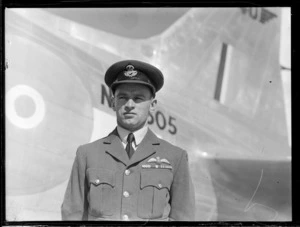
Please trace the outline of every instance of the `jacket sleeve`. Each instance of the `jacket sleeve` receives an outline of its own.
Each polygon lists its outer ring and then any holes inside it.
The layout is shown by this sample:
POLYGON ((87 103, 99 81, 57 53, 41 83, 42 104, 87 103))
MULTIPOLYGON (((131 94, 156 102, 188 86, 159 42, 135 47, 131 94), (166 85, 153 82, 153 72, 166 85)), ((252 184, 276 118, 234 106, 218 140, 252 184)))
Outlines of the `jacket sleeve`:
POLYGON ((86 159, 83 154, 83 151, 80 146, 77 151, 74 163, 72 169, 71 174, 65 194, 61 209, 62 220, 87 220, 87 193, 86 174, 85 176, 86 168, 86 159))
POLYGON ((174 174, 174 179, 171 188, 171 211, 169 216, 170 220, 181 221, 191 221, 195 220, 195 195, 194 188, 190 174, 187 154, 185 150, 182 155, 175 173, 174 174))

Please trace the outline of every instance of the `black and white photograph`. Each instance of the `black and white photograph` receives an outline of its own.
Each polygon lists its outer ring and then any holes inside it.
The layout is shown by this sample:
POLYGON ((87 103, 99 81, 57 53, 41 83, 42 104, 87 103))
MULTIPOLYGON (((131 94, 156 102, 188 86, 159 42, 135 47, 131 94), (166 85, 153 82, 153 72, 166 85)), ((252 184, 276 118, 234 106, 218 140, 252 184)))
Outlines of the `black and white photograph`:
POLYGON ((292 222, 291 129, 291 7, 252 7, 34 7, 30 8, 10 7, 4 9, 5 80, 5 222, 45 221, 152 221, 225 222, 229 221, 248 222, 292 222))

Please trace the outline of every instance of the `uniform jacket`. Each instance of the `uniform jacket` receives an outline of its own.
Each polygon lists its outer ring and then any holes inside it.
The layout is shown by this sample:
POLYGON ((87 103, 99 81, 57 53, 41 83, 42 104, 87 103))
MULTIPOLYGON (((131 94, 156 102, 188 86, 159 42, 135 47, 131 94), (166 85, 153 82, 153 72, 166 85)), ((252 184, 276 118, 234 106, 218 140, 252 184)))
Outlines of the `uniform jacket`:
POLYGON ((115 129, 111 134, 104 138, 88 144, 80 146, 77 151, 71 174, 65 194, 61 212, 63 220, 131 220, 138 221, 153 220, 158 221, 168 220, 189 221, 194 220, 195 207, 194 194, 194 190, 189 171, 187 155, 186 151, 167 142, 159 138, 149 129, 146 135, 131 158, 130 160, 126 153, 115 129))

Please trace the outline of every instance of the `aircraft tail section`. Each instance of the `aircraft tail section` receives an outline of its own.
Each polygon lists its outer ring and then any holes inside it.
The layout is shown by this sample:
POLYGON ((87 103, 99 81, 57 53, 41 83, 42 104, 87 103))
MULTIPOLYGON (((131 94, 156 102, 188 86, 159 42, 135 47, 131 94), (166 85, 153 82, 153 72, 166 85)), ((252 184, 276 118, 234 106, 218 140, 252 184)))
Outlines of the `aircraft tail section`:
MULTIPOLYGON (((267 144, 267 152, 271 152, 273 148, 268 141, 275 139, 280 144, 288 144, 284 107, 284 97, 280 75, 279 52, 279 47, 281 12, 279 8, 195 8, 190 10, 178 20, 172 26, 159 36, 153 37, 148 40, 158 45, 152 52, 152 62, 161 68, 166 78, 165 89, 161 91, 160 98, 167 100, 173 97, 177 112, 192 109, 188 114, 189 119, 198 119, 199 125, 206 125, 221 133, 225 134, 240 141, 249 148, 261 150, 263 144, 267 144), (206 112, 213 112, 227 117, 228 125, 225 119, 220 125, 202 120, 208 117, 199 115, 204 108, 206 112), (189 101, 183 104, 175 102, 183 97, 189 97, 189 101), (237 123, 244 126, 243 132, 233 125, 237 123), (231 132, 227 133, 229 127, 231 132)), ((287 147, 282 147, 284 156, 290 154, 287 147)))

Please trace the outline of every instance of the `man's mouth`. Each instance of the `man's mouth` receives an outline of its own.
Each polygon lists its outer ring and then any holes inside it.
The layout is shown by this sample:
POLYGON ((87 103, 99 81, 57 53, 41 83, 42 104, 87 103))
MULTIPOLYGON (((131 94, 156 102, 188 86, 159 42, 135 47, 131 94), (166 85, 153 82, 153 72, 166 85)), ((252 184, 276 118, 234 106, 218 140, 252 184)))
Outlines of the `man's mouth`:
POLYGON ((127 112, 123 114, 125 115, 123 116, 134 116, 136 114, 131 112, 127 112))

